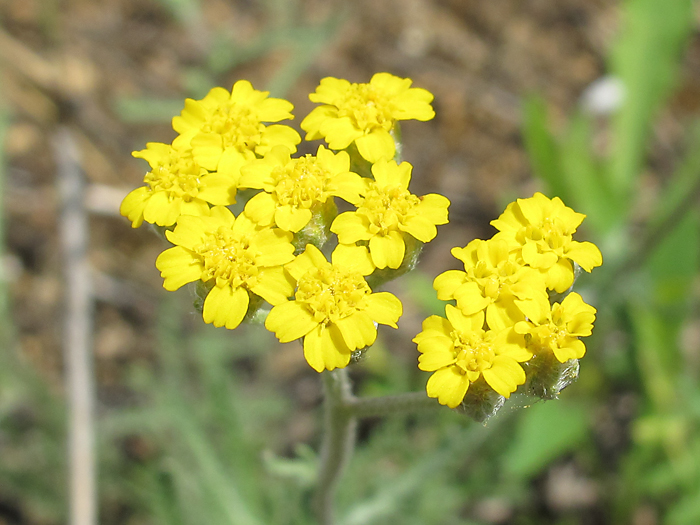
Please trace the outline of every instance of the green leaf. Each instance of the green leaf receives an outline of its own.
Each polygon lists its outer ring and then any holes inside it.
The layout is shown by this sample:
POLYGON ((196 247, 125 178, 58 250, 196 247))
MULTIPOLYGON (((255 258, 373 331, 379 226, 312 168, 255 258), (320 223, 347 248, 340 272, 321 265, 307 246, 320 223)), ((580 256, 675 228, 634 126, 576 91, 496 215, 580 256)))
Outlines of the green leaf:
POLYGON ((547 123, 547 104, 540 96, 530 96, 523 102, 523 135, 525 146, 531 162, 534 174, 547 183, 549 196, 558 196, 567 202, 570 195, 563 176, 561 167, 559 147, 554 137, 549 131, 547 123))
POLYGON ((612 52, 610 63, 610 72, 622 80, 625 91, 625 102, 613 121, 613 146, 610 174, 612 187, 621 207, 628 208, 639 172, 644 162, 646 144, 653 117, 668 95, 676 80, 680 56, 693 24, 692 0, 628 0, 624 7, 623 31, 612 52))
POLYGON ((561 455, 576 449, 586 437, 588 432, 588 410, 581 404, 566 400, 558 400, 534 405, 521 415, 515 437, 511 447, 507 450, 502 458, 504 472, 508 475, 524 478, 536 475, 552 461, 561 455))

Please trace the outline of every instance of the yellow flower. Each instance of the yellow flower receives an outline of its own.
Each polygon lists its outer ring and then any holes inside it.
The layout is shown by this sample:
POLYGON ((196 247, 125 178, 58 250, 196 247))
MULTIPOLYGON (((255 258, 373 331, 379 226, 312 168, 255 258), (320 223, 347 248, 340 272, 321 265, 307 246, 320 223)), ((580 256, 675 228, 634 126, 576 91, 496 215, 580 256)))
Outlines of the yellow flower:
POLYGON ((572 241, 572 236, 586 215, 578 213, 565 206, 559 198, 550 199, 538 192, 532 198, 520 199, 510 204, 499 218, 490 223, 500 231, 494 238, 504 239, 520 255, 526 264, 546 274, 547 287, 561 293, 567 290, 573 283, 574 273, 571 261, 575 262, 587 272, 602 264, 602 256, 599 249, 593 243, 572 241))
POLYGON ((462 402, 471 384, 482 376, 488 385, 499 394, 507 398, 517 387, 525 382, 525 373, 519 363, 530 359, 533 355, 526 350, 523 336, 515 333, 512 329, 500 330, 484 330, 484 313, 480 311, 468 317, 451 305, 446 305, 446 319, 438 316, 431 316, 423 322, 423 331, 413 339, 422 355, 419 358, 419 369, 433 373, 426 386, 428 397, 437 398, 440 403, 454 409, 462 402))
POLYGON ((296 152, 296 146, 301 140, 300 136, 293 128, 283 125, 264 126, 263 122, 277 122, 281 120, 294 118, 291 113, 293 105, 284 99, 268 98, 269 92, 256 91, 248 81, 241 80, 235 83, 231 92, 219 87, 212 89, 203 100, 187 99, 181 115, 174 117, 172 122, 173 128, 181 135, 174 140, 175 145, 191 146, 195 158, 200 165, 211 171, 217 170, 238 179, 240 166, 247 161, 266 154, 272 146, 282 144, 296 152))
POLYGON ((301 128, 307 132, 306 140, 325 139, 332 150, 343 150, 354 142, 361 156, 373 164, 381 158, 389 160, 395 157, 395 144, 391 132, 397 121, 412 119, 427 121, 433 118, 435 113, 431 105, 434 96, 425 89, 411 88, 412 80, 400 78, 387 73, 376 73, 368 83, 351 83, 346 80, 330 77, 322 79, 314 94, 309 95, 310 101, 323 104, 315 109, 301 122, 301 128))
POLYGON ((331 225, 331 231, 337 234, 340 244, 351 245, 360 241, 368 241, 370 255, 375 266, 381 269, 387 267, 394 269, 399 268, 404 258, 405 252, 404 234, 409 234, 421 242, 429 242, 437 235, 436 225, 447 224, 449 200, 442 195, 430 194, 421 197, 411 194, 408 190, 412 167, 407 161, 397 165, 395 161, 378 161, 372 167, 373 181, 365 179, 366 188, 362 191, 363 199, 357 204, 357 211, 341 213, 331 225))
POLYGON ((134 228, 139 227, 144 221, 161 226, 172 226, 180 215, 205 215, 209 213, 210 205, 227 205, 235 203, 236 188, 232 179, 218 173, 209 173, 195 162, 189 149, 177 149, 170 145, 159 143, 148 143, 145 150, 131 153, 134 157, 146 159, 152 169, 144 177, 145 185, 131 192, 124 198, 120 208, 120 213, 131 221, 134 228))
POLYGON ((213 207, 210 216, 181 216, 174 230, 166 232, 167 239, 176 246, 165 251, 157 258, 156 265, 164 279, 164 288, 172 292, 187 283, 200 280, 212 286, 203 304, 203 319, 207 323, 232 329, 236 328, 245 316, 249 305, 251 292, 274 305, 284 302, 293 292, 293 284, 285 273, 282 265, 293 260, 294 247, 291 243, 292 234, 276 229, 261 229, 241 213, 237 219, 226 207, 213 207))
POLYGON ((351 259, 333 254, 331 264, 317 248, 309 244, 304 252, 285 267, 297 282, 295 299, 275 306, 268 316, 265 325, 267 329, 275 333, 281 342, 290 342, 303 337, 304 355, 310 366, 319 372, 347 366, 354 351, 372 345, 377 337, 376 323, 397 327, 396 323, 402 313, 402 304, 395 296, 387 292, 373 293, 363 277, 373 270, 367 257, 351 259))
POLYGON ((355 204, 360 200, 360 192, 364 187, 360 176, 349 171, 350 165, 349 155, 345 152, 334 153, 320 145, 316 156, 308 155, 300 158, 290 159, 291 150, 284 146, 275 146, 261 159, 252 161, 241 169, 242 174, 238 187, 263 189, 265 191, 258 194, 248 201, 245 208, 245 214, 260 225, 270 225, 275 224, 286 231, 297 232, 309 223, 314 213, 319 211, 328 200, 336 196, 355 204))
POLYGON ((525 335, 529 339, 528 346, 534 354, 538 354, 542 351, 552 352, 559 362, 563 363, 571 359, 579 359, 585 355, 585 344, 577 338, 591 335, 596 312, 595 308, 585 303, 579 294, 572 292, 560 303, 554 303, 550 308, 549 301, 538 299, 523 301, 520 306, 529 320, 518 322, 513 329, 518 333, 525 335))
POLYGON ((476 239, 463 248, 453 248, 451 252, 453 256, 463 262, 465 271, 451 270, 441 274, 433 281, 439 300, 456 300, 457 306, 467 317, 485 309, 488 326, 493 329, 505 329, 524 317, 516 303, 516 299, 525 299, 537 296, 547 300, 546 290, 543 276, 537 270, 520 264, 509 251, 508 243, 503 240, 493 239, 486 241, 476 239))

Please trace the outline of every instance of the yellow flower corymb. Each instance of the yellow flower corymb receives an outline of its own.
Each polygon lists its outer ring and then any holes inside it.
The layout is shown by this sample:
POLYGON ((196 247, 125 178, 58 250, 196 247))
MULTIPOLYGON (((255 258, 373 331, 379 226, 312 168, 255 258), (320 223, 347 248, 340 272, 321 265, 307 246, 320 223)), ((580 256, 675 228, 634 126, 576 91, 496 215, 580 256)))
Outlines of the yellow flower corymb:
POLYGON ((465 271, 450 270, 439 275, 433 283, 439 300, 456 300, 457 307, 467 316, 485 309, 488 326, 493 329, 503 329, 524 318, 516 303, 516 299, 526 299, 538 296, 546 302, 547 298, 543 276, 535 269, 520 264, 509 251, 508 243, 504 240, 492 239, 487 241, 475 239, 464 248, 452 248, 452 255, 463 262, 465 271))
POLYGON ((340 214, 331 225, 331 231, 337 234, 339 242, 344 245, 352 245, 360 241, 368 241, 369 251, 375 266, 380 269, 388 267, 394 269, 399 268, 404 258, 406 248, 403 234, 409 234, 419 241, 425 243, 433 239, 437 233, 436 225, 446 224, 448 220, 448 212, 449 200, 442 195, 430 194, 421 197, 411 194, 408 189, 412 167, 409 163, 404 162, 398 165, 393 161, 380 161, 371 166, 375 181, 365 180, 366 187, 362 193, 363 199, 357 204, 357 210, 340 214))
POLYGON ((275 225, 287 231, 298 232, 311 220, 314 213, 319 211, 334 195, 354 204, 360 200, 360 192, 364 187, 360 176, 350 171, 350 158, 346 152, 334 153, 320 145, 316 156, 308 155, 293 160, 290 156, 291 152, 286 146, 275 146, 266 154, 264 159, 255 160, 242 167, 239 187, 264 189, 246 203, 245 214, 260 225, 275 225))
POLYGON ((211 286, 203 305, 203 320, 218 327, 236 328, 244 318, 250 302, 250 291, 274 305, 284 302, 293 292, 293 284, 285 273, 282 265, 293 260, 294 247, 291 243, 292 235, 279 229, 261 229, 241 213, 237 219, 226 207, 213 207, 210 216, 181 216, 174 230, 166 233, 168 240, 177 246, 165 251, 157 258, 156 265, 164 279, 164 288, 173 291, 190 282, 200 280, 211 286))
POLYGON ((284 99, 268 98, 269 92, 256 91, 248 81, 241 80, 235 83, 231 92, 221 87, 214 88, 201 100, 187 99, 181 115, 174 117, 172 122, 173 128, 180 134, 173 143, 178 146, 191 146, 194 157, 199 164, 208 170, 220 172, 238 179, 240 167, 243 163, 265 154, 273 145, 284 145, 294 151, 301 140, 300 136, 293 128, 283 125, 275 125, 265 126, 264 122, 277 122, 281 120, 294 118, 291 113, 293 105, 284 99))
POLYGON ((373 344, 377 335, 376 323, 397 327, 396 323, 403 312, 401 302, 389 292, 373 293, 363 277, 373 270, 367 259, 351 260, 333 256, 331 264, 317 248, 309 244, 304 252, 284 267, 297 282, 297 290, 294 299, 275 306, 268 315, 265 326, 276 335, 281 342, 290 342, 303 337, 304 355, 310 366, 319 372, 347 366, 354 351, 373 344))
POLYGON ((323 105, 314 109, 301 123, 301 128, 307 132, 306 140, 325 139, 332 150, 341 150, 347 148, 354 142, 361 156, 373 164, 381 158, 389 160, 394 158, 396 150, 394 139, 391 133, 397 121, 412 119, 423 121, 431 120, 435 114, 431 104, 434 95, 424 89, 410 87, 413 82, 409 79, 400 78, 387 73, 376 73, 368 83, 351 83, 347 80, 330 77, 322 79, 315 92, 309 96, 310 100, 323 105))
POLYGON ((552 352, 559 362, 563 363, 571 359, 581 359, 585 353, 585 344, 577 338, 591 335, 596 312, 595 308, 585 303, 579 294, 572 292, 561 303, 554 303, 551 308, 548 301, 539 299, 524 301, 520 305, 529 320, 518 322, 513 329, 528 338, 528 348, 535 354, 539 354, 542 350, 552 352))
POLYGON ((519 363, 529 360, 533 356, 525 347, 524 336, 515 333, 512 329, 500 330, 483 330, 484 315, 482 311, 468 317, 451 305, 446 305, 446 319, 438 316, 431 316, 423 322, 423 331, 413 339, 421 353, 419 360, 419 369, 433 373, 427 383, 427 393, 429 397, 437 398, 440 403, 454 409, 462 402, 471 384, 482 377, 490 387, 500 395, 507 397, 526 381, 525 373, 519 363))
POLYGON ((131 221, 134 228, 139 227, 144 221, 161 226, 172 226, 181 214, 196 215, 203 215, 209 212, 210 205, 228 205, 234 203, 236 190, 233 179, 217 173, 209 173, 195 162, 190 150, 174 148, 170 145, 159 143, 148 143, 145 150, 132 153, 134 157, 146 159, 152 169, 144 177, 145 185, 131 192, 124 198, 120 208, 120 213, 131 221))
POLYGON ((567 290, 573 283, 574 273, 571 261, 575 262, 587 272, 602 264, 602 256, 599 249, 593 243, 573 241, 571 237, 586 216, 569 208, 557 197, 550 199, 538 192, 532 198, 520 199, 510 204, 499 218, 490 223, 500 231, 493 238, 506 240, 513 251, 522 257, 525 264, 538 269, 545 274, 547 287, 561 293, 567 290))

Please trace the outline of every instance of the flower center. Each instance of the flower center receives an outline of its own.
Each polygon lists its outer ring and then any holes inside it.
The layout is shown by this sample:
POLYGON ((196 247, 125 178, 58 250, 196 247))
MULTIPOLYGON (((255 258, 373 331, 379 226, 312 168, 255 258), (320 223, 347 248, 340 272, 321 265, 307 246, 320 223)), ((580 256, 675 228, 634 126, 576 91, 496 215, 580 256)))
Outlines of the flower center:
POLYGON ((218 286, 229 282, 235 288, 255 278, 260 273, 255 261, 259 253, 252 248, 248 236, 236 236, 229 228, 221 227, 215 232, 211 232, 201 245, 194 247, 194 252, 198 254, 204 262, 204 272, 201 280, 207 281, 215 277, 218 286))
POLYGON ((296 301, 304 304, 314 316, 316 322, 328 324, 349 316, 362 308, 361 304, 364 297, 372 292, 362 275, 356 272, 347 272, 336 269, 329 265, 325 267, 310 269, 298 282, 298 289, 296 295, 296 301))
POLYGON ((319 165, 317 159, 309 154, 304 157, 293 160, 285 167, 277 167, 272 171, 272 176, 278 201, 282 205, 290 205, 297 208, 311 208, 314 204, 326 201, 325 188, 326 181, 329 177, 328 171, 319 165))
POLYGON ((565 329, 561 329, 551 323, 539 326, 534 330, 534 334, 539 342, 540 346, 544 348, 556 349, 562 346, 566 338, 569 334, 565 329))
POLYGON ((185 156, 173 150, 170 155, 169 159, 165 162, 152 169, 144 178, 145 183, 149 186, 152 191, 165 192, 170 200, 178 198, 188 202, 196 198, 199 192, 200 178, 201 169, 190 155, 185 156))
POLYGON ((398 224, 404 223, 409 216, 413 214, 420 201, 418 197, 398 185, 379 188, 376 183, 372 183, 363 201, 358 208, 357 213, 366 216, 370 223, 370 234, 387 233, 398 228, 398 224))
POLYGON ((379 127, 383 128, 387 131, 391 130, 394 121, 392 117, 392 105, 387 96, 369 84, 352 84, 346 93, 344 98, 337 101, 333 104, 338 108, 338 116, 343 117, 349 117, 355 127, 361 130, 370 131, 379 127))
POLYGON ((571 242, 571 234, 567 233, 561 221, 557 218, 545 218, 539 227, 529 224, 521 229, 520 234, 524 239, 529 239, 535 241, 541 249, 555 251, 559 251, 567 244, 571 242))
POLYGON ((466 335, 453 333, 453 338, 455 342, 456 357, 455 364, 461 371, 464 374, 471 372, 479 372, 491 368, 495 353, 489 341, 475 334, 466 335))
POLYGON ((260 144, 264 128, 257 116, 250 108, 229 102, 218 107, 201 129, 205 132, 221 135, 224 149, 235 148, 240 151, 253 150, 260 144))
POLYGON ((481 288, 486 297, 496 301, 499 297, 502 287, 512 284, 512 278, 516 273, 518 269, 518 265, 509 260, 499 262, 495 268, 486 261, 479 260, 474 267, 469 270, 470 277, 474 279, 481 288))

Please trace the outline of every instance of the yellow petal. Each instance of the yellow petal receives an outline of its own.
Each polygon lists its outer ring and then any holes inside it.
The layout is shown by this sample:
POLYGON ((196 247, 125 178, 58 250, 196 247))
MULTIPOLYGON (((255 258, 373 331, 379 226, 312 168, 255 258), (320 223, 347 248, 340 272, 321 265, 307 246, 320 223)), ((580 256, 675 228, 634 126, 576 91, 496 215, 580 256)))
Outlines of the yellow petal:
POLYGON ((469 386, 469 381, 466 375, 462 375, 457 367, 450 366, 436 371, 431 376, 427 383, 426 387, 428 396, 434 398, 438 398, 439 403, 455 409, 463 400, 469 386))
POLYGON ((143 212, 146 206, 147 201, 151 198, 152 192, 146 187, 141 187, 132 191, 125 197, 120 206, 120 213, 132 222, 132 228, 138 228, 143 222, 143 212))
POLYGON ((396 323, 403 313, 403 309, 401 301, 391 293, 387 292, 380 292, 371 294, 365 298, 365 310, 374 321, 380 324, 388 325, 394 328, 398 328, 396 323))
POLYGON ((293 232, 298 232, 311 220, 312 214, 310 210, 305 208, 300 208, 289 205, 284 205, 276 207, 275 216, 275 222, 277 226, 286 231, 293 232))
POLYGON ((343 244, 351 244, 363 240, 369 240, 372 235, 368 229, 368 220, 354 212, 344 212, 337 216, 331 225, 331 232, 337 233, 339 242, 343 244))
POLYGON ((282 304, 287 301, 289 297, 293 295, 294 291, 294 281, 282 267, 274 267, 272 268, 264 268, 258 273, 258 283, 251 287, 251 291, 258 295, 274 306, 282 304))
POLYGON ((326 369, 331 370, 344 367, 349 363, 351 352, 347 347, 338 329, 331 325, 327 327, 323 325, 319 325, 304 337, 304 355, 307 361, 316 371, 320 372, 326 369))
POLYGON ((247 291, 241 287, 233 288, 228 284, 222 287, 215 286, 211 289, 204 302, 203 309, 203 318, 206 323, 212 324, 216 327, 220 327, 224 326, 228 329, 235 329, 242 321, 247 311, 249 303, 249 296, 247 291))
POLYGON ((394 269, 399 268, 403 260, 405 253, 405 244, 401 233, 392 230, 388 235, 375 235, 369 241, 369 247, 373 262, 377 268, 381 269, 387 267, 394 269))
POLYGON ((338 320, 335 325, 341 333, 347 347, 352 351, 372 345, 376 338, 377 330, 370 315, 363 311, 358 311, 352 315, 338 320))
POLYGON ((174 291, 186 284, 200 279, 203 271, 203 266, 201 262, 198 258, 194 257, 192 253, 184 248, 177 246, 161 252, 156 261, 156 268, 161 271, 161 276, 164 280, 163 287, 169 291, 174 291))
POLYGON ((371 132, 355 139, 355 143, 359 152, 362 157, 373 164, 381 159, 393 159, 396 151, 394 139, 387 131, 382 128, 376 128, 371 132))
POLYGON ((305 336, 318 325, 307 308, 294 301, 288 301, 281 304, 274 306, 268 315, 265 323, 265 327, 276 335, 279 340, 284 343, 293 341, 305 336))
POLYGON ((206 169, 213 171, 217 170, 219 161, 223 152, 223 145, 221 135, 210 133, 199 133, 191 139, 192 150, 193 156, 198 164, 206 169))
POLYGON ((366 246, 349 245, 339 244, 332 253, 332 264, 337 267, 342 267, 354 272, 358 272, 364 276, 370 275, 374 271, 375 267, 372 261, 366 246))

